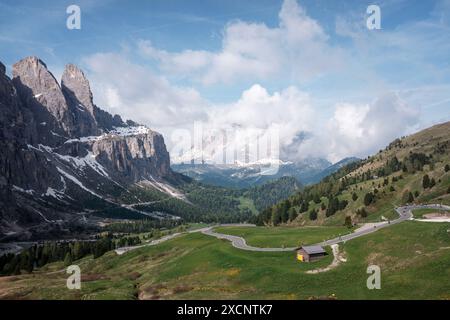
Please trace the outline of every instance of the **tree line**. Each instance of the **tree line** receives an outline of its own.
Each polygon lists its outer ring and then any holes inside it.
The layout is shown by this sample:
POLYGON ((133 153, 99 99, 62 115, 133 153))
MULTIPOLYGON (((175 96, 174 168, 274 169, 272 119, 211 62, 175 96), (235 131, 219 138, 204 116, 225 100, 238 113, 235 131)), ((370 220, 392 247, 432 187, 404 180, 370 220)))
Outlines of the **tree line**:
POLYGON ((121 246, 141 244, 140 238, 136 236, 122 237, 115 237, 111 233, 93 240, 61 241, 51 241, 35 244, 23 250, 18 254, 10 253, 0 256, 0 275, 18 275, 25 271, 31 273, 37 268, 43 267, 47 264, 59 261, 63 261, 65 266, 71 265, 73 261, 78 260, 91 254, 94 259, 101 257, 107 252, 121 246))

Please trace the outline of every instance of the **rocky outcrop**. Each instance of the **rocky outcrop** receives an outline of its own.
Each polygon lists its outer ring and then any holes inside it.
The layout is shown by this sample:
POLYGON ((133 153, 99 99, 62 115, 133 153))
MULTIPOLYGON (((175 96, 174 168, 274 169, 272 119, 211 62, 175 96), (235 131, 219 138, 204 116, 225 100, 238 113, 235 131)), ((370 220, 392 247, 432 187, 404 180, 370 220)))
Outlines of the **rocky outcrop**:
POLYGON ((47 162, 47 158, 40 152, 28 146, 39 143, 38 132, 33 112, 24 106, 18 93, 12 82, 1 70, 0 72, 0 191, 0 226, 11 221, 15 224, 25 225, 41 220, 33 207, 28 207, 27 202, 22 199, 22 195, 33 196, 33 193, 45 192, 49 185, 57 185, 60 181, 56 168, 47 162))
MULTIPOLYGON (((33 113, 37 123, 43 127, 42 136, 46 136, 46 132, 52 131, 56 134, 67 137, 72 136, 74 125, 74 120, 64 96, 58 83, 52 74, 47 70, 47 66, 37 57, 29 57, 20 61, 13 65, 13 83, 24 106, 28 108, 33 113)), ((47 141, 52 139, 43 139, 47 141)))
POLYGON ((0 171, 0 240, 3 231, 13 225, 27 226, 37 224, 51 224, 68 219, 75 213, 86 209, 97 210, 108 207, 120 206, 115 198, 130 185, 143 180, 157 180, 162 181, 166 178, 173 178, 169 156, 162 135, 132 121, 123 122, 119 115, 114 116, 101 109, 94 104, 89 82, 82 71, 74 65, 67 65, 61 80, 61 87, 43 62, 35 57, 28 57, 13 65, 13 80, 9 79, 5 73, 6 69, 0 62, 0 171))
POLYGON ((74 133, 77 136, 83 136, 98 135, 101 131, 97 124, 95 117, 93 98, 89 83, 84 74, 79 68, 72 64, 65 65, 66 66, 61 79, 61 88, 65 98, 74 117, 75 124, 74 133))
POLYGON ((33 188, 38 189, 44 189, 51 179, 46 159, 38 152, 28 147, 30 145, 39 143, 36 125, 32 112, 23 106, 17 91, 8 77, 4 73, 0 77, 0 144, 1 148, 0 159, 0 175, 4 185, 15 186, 21 186, 25 189, 33 188))
POLYGON ((80 103, 79 107, 85 111, 89 112, 94 118, 94 107, 93 98, 89 83, 84 74, 78 67, 72 64, 68 64, 65 68, 61 81, 61 86, 63 93, 67 96, 72 96, 80 103))
POLYGON ((107 168, 110 172, 114 172, 117 175, 125 177, 131 182, 137 182, 144 179, 159 178, 171 175, 170 166, 170 159, 162 135, 153 131, 149 130, 144 134, 131 135, 123 137, 114 135, 94 142, 92 146, 92 151, 98 161, 107 168))
POLYGON ((122 127, 127 125, 119 115, 112 115, 96 106, 93 101, 93 97, 89 82, 82 71, 76 66, 72 64, 68 64, 65 68, 61 81, 61 89, 74 116, 76 127, 74 131, 75 135, 80 136, 98 135, 98 134, 112 130, 116 127, 122 127))

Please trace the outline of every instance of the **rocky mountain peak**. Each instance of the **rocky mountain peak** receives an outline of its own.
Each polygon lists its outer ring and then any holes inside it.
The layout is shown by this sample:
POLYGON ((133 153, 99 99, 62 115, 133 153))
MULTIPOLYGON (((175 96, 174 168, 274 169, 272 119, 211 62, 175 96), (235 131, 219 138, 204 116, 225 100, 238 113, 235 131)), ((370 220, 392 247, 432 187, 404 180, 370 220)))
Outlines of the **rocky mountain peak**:
POLYGON ((164 191, 165 181, 173 180, 175 176, 170 168, 170 158, 161 135, 132 121, 124 123, 120 116, 110 114, 94 104, 88 80, 80 69, 73 65, 66 65, 60 86, 45 64, 38 57, 28 57, 14 64, 12 81, 6 74, 4 65, 0 63, 0 151, 0 237, 1 241, 3 231, 32 225, 43 225, 52 229, 54 221, 72 220, 72 214, 87 210, 109 210, 113 208, 122 209, 120 194, 139 181, 153 181, 155 187, 164 191))
POLYGON ((82 71, 75 65, 71 64, 67 64, 63 73, 61 81, 61 86, 62 92, 73 115, 76 126, 74 133, 76 136, 97 135, 100 129, 96 118, 95 111, 96 108, 93 102, 93 96, 91 91, 89 82, 82 71))
POLYGON ((47 67, 45 63, 42 60, 35 56, 31 56, 24 58, 13 65, 14 70, 15 69, 17 69, 21 66, 26 66, 34 69, 35 70, 39 69, 41 67, 45 69, 47 69, 47 67))
POLYGON ((52 73, 48 70, 46 65, 39 58, 32 56, 23 59, 13 65, 13 82, 21 98, 23 103, 36 113, 43 113, 47 112, 55 119, 57 124, 70 136, 74 126, 73 120, 64 96, 58 83, 52 73))
POLYGON ((61 81, 61 85, 63 92, 66 96, 72 96, 77 99, 79 103, 79 107, 83 108, 88 110, 91 115, 94 115, 94 109, 93 98, 89 82, 82 71, 75 65, 71 64, 67 64, 63 73, 61 81))

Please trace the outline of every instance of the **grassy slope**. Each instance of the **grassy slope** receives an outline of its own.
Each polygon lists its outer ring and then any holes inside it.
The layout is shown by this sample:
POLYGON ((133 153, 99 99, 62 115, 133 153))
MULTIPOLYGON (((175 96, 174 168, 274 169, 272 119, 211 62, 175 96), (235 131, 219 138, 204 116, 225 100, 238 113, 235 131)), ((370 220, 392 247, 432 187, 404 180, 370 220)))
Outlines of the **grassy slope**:
MULTIPOLYGON (((450 185, 450 171, 445 173, 444 168, 446 164, 450 164, 450 154, 434 155, 438 161, 432 170, 429 165, 425 165, 424 170, 411 175, 400 171, 389 176, 362 182, 350 186, 339 195, 340 200, 348 200, 349 204, 346 209, 338 212, 333 216, 326 219, 324 210, 320 210, 320 205, 310 201, 310 210, 314 208, 319 210, 318 219, 314 221, 310 221, 307 213, 299 216, 293 225, 342 225, 346 216, 350 215, 355 222, 368 222, 381 221, 382 217, 389 219, 396 217, 393 208, 402 204, 402 195, 407 190, 412 192, 419 191, 419 197, 415 199, 415 203, 440 203, 450 205, 450 194, 446 193, 450 185), (363 200, 366 193, 373 192, 374 188, 378 189, 380 197, 376 202, 367 208, 369 214, 367 218, 358 217, 355 213, 358 208, 364 207, 363 200), (426 173, 438 183, 431 189, 423 190, 422 185, 422 178, 426 173), (393 182, 391 177, 403 175, 403 179, 393 182), (389 178, 389 185, 383 187, 384 178, 389 178), (358 195, 358 199, 353 202, 352 197, 353 191, 358 195), (396 189, 392 193, 389 189, 392 185, 396 189)), ((386 160, 391 158, 395 155, 400 161, 411 152, 431 154, 438 143, 442 143, 450 139, 450 121, 427 129, 402 139, 403 147, 394 147, 389 150, 388 148, 370 158, 367 163, 349 174, 349 176, 360 174, 369 170, 373 171, 385 164, 386 160)))
POLYGON ((259 247, 292 247, 316 243, 342 235, 351 232, 347 227, 319 227, 311 226, 309 227, 296 228, 288 227, 219 227, 214 229, 218 232, 233 235, 240 236, 246 239, 247 244, 259 247))
MULTIPOLYGON (((142 248, 119 257, 112 252, 96 260, 86 258, 78 262, 85 273, 81 291, 65 289, 66 274, 62 273, 47 274, 47 272, 63 269, 61 263, 51 264, 35 274, 0 278, 0 298, 109 299, 162 298, 166 299, 187 298, 219 298, 304 299, 314 296, 328 296, 333 294, 342 299, 450 299, 450 223, 426 223, 407 221, 348 242, 344 246, 348 261, 332 271, 315 275, 308 275, 303 271, 330 264, 331 256, 308 265, 296 262, 294 253, 285 252, 275 253, 242 251, 232 247, 229 242, 219 240, 200 234, 189 234, 153 247, 142 248), (371 264, 380 265, 382 273, 382 290, 368 290, 366 286, 366 267, 371 264)), ((450 162, 449 154, 440 155, 434 170, 425 165, 425 171, 414 174, 403 174, 404 178, 394 184, 395 192, 388 192, 388 187, 378 188, 383 196, 367 210, 371 213, 366 220, 371 221, 395 217, 392 207, 401 203, 401 196, 405 190, 421 192, 416 202, 450 204, 450 195, 445 193, 450 183, 450 172, 444 173, 443 166, 450 162), (422 190, 421 181, 425 172, 436 179, 437 185, 431 190, 422 190)), ((450 122, 421 132, 402 140, 404 147, 384 151, 376 155, 361 170, 373 169, 395 153, 401 161, 410 151, 430 153, 438 142, 447 141, 450 130, 450 122)), ((360 207, 365 193, 372 190, 383 179, 376 179, 351 186, 339 197, 349 199, 354 190, 359 196, 357 201, 350 200, 348 208, 325 220, 321 211, 317 224, 342 226, 346 214, 353 215, 356 208, 360 207)), ((299 243, 297 231, 271 231, 267 229, 258 229, 255 240, 262 244, 273 243, 299 243)), ((297 224, 311 223, 305 214, 298 219, 297 224)), ((304 232, 305 239, 314 235, 304 232)))
POLYGON ((88 270, 80 291, 65 289, 65 273, 44 274, 49 271, 61 269, 61 264, 52 264, 37 274, 0 278, 0 298, 94 299, 133 299, 137 297, 151 299, 211 298, 228 299, 232 298, 249 299, 255 298, 268 299, 306 299, 312 296, 329 296, 334 293, 338 299, 450 299, 450 239, 449 235, 450 223, 424 223, 408 221, 349 242, 344 245, 348 261, 330 272, 314 275, 304 274, 305 270, 327 265, 331 260, 331 255, 320 261, 308 264, 296 262, 294 253, 268 253, 243 251, 232 247, 229 242, 198 234, 189 234, 154 247, 145 247, 118 257, 112 252, 96 260, 86 258, 79 262, 82 270, 88 270), (366 285, 366 269, 369 264, 377 264, 382 268, 381 290, 367 290, 366 285))

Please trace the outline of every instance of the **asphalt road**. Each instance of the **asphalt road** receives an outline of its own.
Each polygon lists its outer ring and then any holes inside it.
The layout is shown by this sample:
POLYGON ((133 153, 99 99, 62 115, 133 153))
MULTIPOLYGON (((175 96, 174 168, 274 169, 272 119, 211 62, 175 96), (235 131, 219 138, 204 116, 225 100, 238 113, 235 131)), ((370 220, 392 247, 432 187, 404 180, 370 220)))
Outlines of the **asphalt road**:
MULTIPOLYGON (((366 235, 386 227, 400 223, 407 220, 412 220, 413 218, 412 210, 417 209, 429 208, 432 209, 445 209, 450 210, 450 206, 432 204, 430 205, 411 205, 395 208, 395 210, 399 216, 397 219, 390 221, 386 221, 366 224, 355 230, 355 232, 322 242, 314 244, 313 245, 327 246, 341 243, 366 235)), ((247 245, 245 239, 241 237, 218 233, 211 230, 215 227, 209 227, 202 230, 202 233, 208 235, 213 236, 219 239, 225 239, 231 241, 233 246, 239 249, 251 251, 277 252, 286 251, 292 251, 297 249, 293 247, 287 248, 265 248, 255 247, 247 245)))
MULTIPOLYGON (((220 226, 239 226, 243 227, 256 226, 251 224, 224 224, 197 229, 181 233, 174 233, 148 243, 131 247, 124 247, 116 249, 116 253, 120 255, 131 250, 147 246, 153 246, 187 233, 191 233, 200 232, 206 235, 215 237, 219 239, 224 239, 230 241, 235 248, 249 251, 270 252, 279 252, 292 251, 296 249, 295 247, 275 248, 264 248, 251 246, 247 244, 245 239, 241 237, 220 233, 213 231, 213 228, 220 226)), ((399 217, 391 221, 386 221, 375 223, 368 223, 355 230, 355 232, 322 242, 314 244, 313 245, 327 246, 341 243, 369 234, 386 227, 400 223, 407 220, 413 220, 412 210, 417 209, 443 209, 450 210, 450 206, 434 204, 428 205, 411 205, 395 208, 395 211, 398 213, 399 217)))
POLYGON ((281 251, 292 251, 296 249, 294 248, 265 248, 249 246, 246 242, 244 238, 237 236, 236 236, 225 234, 215 232, 212 230, 215 226, 207 228, 206 228, 202 232, 203 234, 215 237, 219 239, 225 239, 231 242, 234 247, 240 249, 250 251, 276 252, 281 251))

